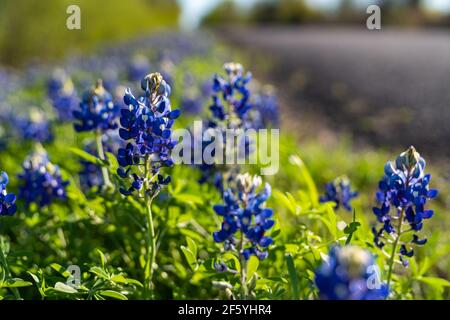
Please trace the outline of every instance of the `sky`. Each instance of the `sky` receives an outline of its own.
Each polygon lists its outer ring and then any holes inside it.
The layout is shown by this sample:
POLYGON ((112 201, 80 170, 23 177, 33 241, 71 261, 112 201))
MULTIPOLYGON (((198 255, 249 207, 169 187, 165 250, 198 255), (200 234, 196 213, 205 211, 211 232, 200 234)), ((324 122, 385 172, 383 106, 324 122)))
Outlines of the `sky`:
MULTIPOLYGON (((182 9, 181 21, 180 22, 181 26, 186 29, 192 29, 196 28, 204 16, 223 0, 178 0, 182 9)), ((329 10, 337 7, 340 1, 341 0, 304 0, 310 5, 318 9, 329 10)), ((425 0, 424 3, 427 8, 435 10, 442 10, 440 11, 450 12, 450 0, 425 0)), ((252 6, 255 2, 262 1, 260 0, 233 0, 243 8, 252 6)), ((368 5, 374 1, 369 0, 358 0, 358 4, 360 1, 362 5, 368 5)))

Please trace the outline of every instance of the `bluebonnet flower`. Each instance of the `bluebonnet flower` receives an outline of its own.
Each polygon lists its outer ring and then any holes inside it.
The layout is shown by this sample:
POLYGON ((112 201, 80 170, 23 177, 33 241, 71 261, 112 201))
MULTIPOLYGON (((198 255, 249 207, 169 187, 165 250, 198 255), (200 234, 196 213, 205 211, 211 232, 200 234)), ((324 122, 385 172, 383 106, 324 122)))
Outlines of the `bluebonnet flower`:
POLYGON ((252 106, 250 103, 250 91, 248 87, 248 84, 251 79, 251 73, 244 74, 243 68, 242 64, 231 62, 225 64, 224 67, 227 77, 225 78, 215 74, 213 81, 213 93, 212 97, 213 103, 210 107, 214 120, 218 122, 226 121, 226 128, 233 128, 240 125, 242 128, 242 122, 246 114, 252 106))
POLYGON ((98 80, 95 87, 85 92, 80 103, 80 110, 75 110, 73 113, 74 118, 80 122, 73 124, 77 132, 86 131, 97 131, 104 132, 108 130, 116 129, 118 126, 118 118, 120 110, 120 106, 114 103, 112 96, 109 92, 106 91, 102 84, 102 80, 98 80))
POLYGON ((325 188, 326 190, 324 195, 320 197, 319 202, 334 202, 335 204, 334 208, 337 210, 342 205, 346 210, 351 211, 352 209, 350 202, 352 199, 358 196, 358 193, 354 191, 351 191, 350 180, 346 177, 342 176, 335 179, 331 182, 327 184, 325 188))
POLYGON ((315 270, 315 283, 319 291, 319 298, 325 300, 382 300, 386 299, 389 293, 388 286, 382 282, 375 270, 379 270, 375 263, 375 259, 368 251, 356 246, 336 246, 331 248, 328 256, 326 260, 320 267, 315 270))
POLYGON ((22 165, 24 172, 18 175, 21 182, 19 189, 19 197, 25 200, 26 204, 29 205, 35 203, 42 207, 49 205, 56 199, 66 199, 66 193, 65 189, 69 182, 62 179, 59 167, 53 164, 49 161, 47 153, 43 150, 37 150, 26 159, 22 165))
POLYGON ((0 216, 11 216, 15 213, 17 208, 15 203, 16 199, 16 196, 12 193, 8 193, 6 189, 7 186, 9 182, 9 178, 7 174, 7 173, 2 171, 0 174, 0 216))
POLYGON ((173 161, 171 157, 171 151, 178 142, 170 138, 174 121, 180 114, 180 110, 171 110, 169 97, 171 92, 170 87, 159 73, 153 73, 146 76, 140 83, 144 94, 136 99, 128 88, 123 99, 128 108, 121 110, 119 135, 123 140, 130 141, 125 148, 119 149, 117 158, 120 166, 118 173, 122 178, 132 177, 133 181, 130 188, 120 190, 122 194, 127 195, 145 186, 145 192, 154 194, 163 186, 170 182, 170 176, 164 177, 159 173, 162 167, 169 167, 173 165, 173 161), (156 179, 149 178, 145 173, 153 175, 156 179), (139 169, 133 171, 133 167, 139 169))
MULTIPOLYGON (((226 77, 215 75, 212 84, 212 105, 210 106, 211 116, 208 120, 204 122, 206 130, 213 129, 217 134, 222 134, 223 150, 217 151, 223 153, 227 150, 226 145, 227 144, 225 130, 230 130, 246 129, 246 118, 248 111, 253 107, 250 103, 250 92, 248 85, 251 79, 251 73, 244 74, 242 64, 231 62, 224 65, 226 77)), ((201 182, 212 182, 221 192, 228 179, 233 180, 235 176, 230 175, 236 173, 226 166, 215 164, 198 166, 202 173, 201 182), (224 179, 224 174, 228 177, 224 179)), ((251 142, 247 135, 244 141, 238 141, 238 146, 237 155, 241 160, 251 152, 251 142)), ((236 152, 233 148, 232 152, 236 152)))
POLYGON ((377 218, 378 222, 382 224, 380 229, 373 228, 374 237, 374 241, 377 246, 381 248, 386 244, 389 237, 392 237, 395 247, 399 242, 400 236, 406 231, 413 231, 412 239, 408 242, 402 243, 399 251, 401 260, 406 266, 408 261, 403 258, 413 256, 414 251, 407 248, 413 245, 422 245, 426 243, 426 239, 420 239, 417 234, 423 227, 424 220, 431 218, 434 214, 433 210, 427 210, 425 207, 427 200, 435 198, 439 192, 435 189, 430 189, 429 185, 431 178, 431 174, 425 174, 425 161, 412 146, 398 156, 395 162, 387 162, 384 168, 384 176, 379 183, 379 190, 376 194, 376 198, 380 206, 372 209, 377 218), (406 222, 409 226, 410 230, 402 228, 406 222))
POLYGON ((53 106, 56 110, 59 118, 62 121, 72 120, 73 115, 72 114, 76 108, 79 103, 77 95, 75 91, 73 83, 70 77, 66 74, 64 70, 56 69, 51 78, 48 82, 47 87, 48 96, 53 106))
POLYGON ((50 128, 50 124, 46 118, 43 112, 35 108, 32 108, 28 117, 18 117, 14 119, 15 127, 19 132, 23 139, 32 140, 43 143, 53 141, 53 136, 50 128))
POLYGON ((225 250, 238 250, 239 255, 248 260, 251 255, 255 255, 261 260, 265 259, 268 255, 267 247, 273 243, 273 239, 265 234, 274 225, 273 214, 273 209, 263 207, 271 192, 270 184, 266 184, 261 191, 257 193, 257 190, 262 182, 260 177, 256 176, 252 177, 247 173, 242 175, 237 175, 237 186, 236 191, 230 188, 225 191, 223 197, 225 203, 222 205, 215 205, 214 210, 218 215, 223 217, 223 221, 220 230, 213 233, 213 237, 216 242, 224 242, 224 246, 225 250), (236 236, 236 232, 240 232, 240 240, 236 236))

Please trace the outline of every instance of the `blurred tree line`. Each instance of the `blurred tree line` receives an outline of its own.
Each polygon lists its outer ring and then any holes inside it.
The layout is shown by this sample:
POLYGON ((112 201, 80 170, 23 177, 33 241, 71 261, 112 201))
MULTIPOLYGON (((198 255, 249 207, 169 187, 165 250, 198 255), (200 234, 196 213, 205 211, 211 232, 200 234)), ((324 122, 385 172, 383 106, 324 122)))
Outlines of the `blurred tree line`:
POLYGON ((100 43, 128 38, 151 32, 164 27, 178 26, 179 8, 175 0, 126 0, 33 0, 21 1, 13 0, 0 0, 0 64, 18 66, 32 59, 47 60, 63 56, 69 49, 88 50, 94 47, 100 43), (66 25, 66 20, 69 16, 66 12, 68 5, 79 5, 81 12, 81 30, 67 30, 66 25))
MULTIPOLYGON (((381 9, 383 24, 393 25, 416 26, 431 26, 435 25, 440 26, 445 25, 449 25, 449 21, 450 16, 440 13, 427 11, 424 6, 424 3, 428 0, 373 0, 373 4, 379 5, 381 9)), ((341 3, 336 14, 335 21, 347 23, 359 23, 365 21, 366 17, 365 10, 361 10, 357 0, 341 0, 341 3)))
POLYGON ((255 24, 275 23, 290 24, 298 24, 316 20, 320 18, 320 13, 312 9, 302 0, 270 0, 257 2, 250 10, 246 11, 239 8, 235 1, 231 0, 225 0, 220 4, 205 17, 202 22, 203 25, 216 25, 224 23, 255 24))
MULTIPOLYGON (((316 23, 365 23, 367 16, 365 8, 359 0, 341 0, 337 9, 324 12, 318 11, 307 5, 304 0, 262 0, 258 2, 249 10, 243 10, 232 0, 224 0, 208 15, 203 19, 202 24, 207 26, 223 24, 293 24, 316 23)), ((382 10, 383 24, 412 25, 416 26, 437 25, 450 25, 450 17, 439 13, 426 11, 423 6, 424 0, 374 0, 373 3, 380 6, 382 10)))

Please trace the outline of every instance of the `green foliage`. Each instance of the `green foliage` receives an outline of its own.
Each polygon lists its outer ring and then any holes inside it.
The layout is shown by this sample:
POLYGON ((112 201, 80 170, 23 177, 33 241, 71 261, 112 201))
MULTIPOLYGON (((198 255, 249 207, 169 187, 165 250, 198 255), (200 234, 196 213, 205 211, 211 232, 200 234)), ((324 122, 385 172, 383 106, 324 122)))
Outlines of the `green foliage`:
POLYGON ((117 40, 121 40, 155 31, 165 27, 172 27, 177 26, 179 11, 176 1, 158 0, 130 0, 126 1, 116 0, 102 0, 98 1, 82 0, 34 0, 24 1, 2 0, 0 4, 0 64, 19 65, 31 58, 43 60, 47 60, 64 55, 69 49, 88 50, 101 43, 117 40), (81 12, 81 30, 67 30, 66 25, 66 20, 69 16, 66 12, 68 5, 79 5, 81 12))
MULTIPOLYGON (((321 263, 330 245, 350 243, 368 248, 376 255, 384 277, 387 259, 381 251, 373 246, 371 226, 375 219, 371 211, 378 180, 382 174, 384 162, 391 157, 382 150, 356 149, 350 139, 341 139, 339 143, 330 146, 315 140, 298 142, 281 129, 280 170, 276 175, 263 178, 272 185, 273 193, 267 206, 274 209, 276 223, 270 235, 274 240, 267 260, 259 261, 253 258, 243 265, 239 258, 212 240, 212 232, 219 228, 220 222, 211 208, 222 201, 219 192, 212 186, 198 183, 199 174, 195 167, 184 165, 177 165, 171 169, 172 182, 155 200, 152 207, 155 222, 157 254, 154 269, 153 281, 154 287, 153 297, 157 299, 226 299, 242 297, 241 276, 246 276, 247 298, 266 299, 314 299, 318 297, 314 282, 314 270, 321 263), (319 203, 318 199, 326 182, 341 174, 347 174, 361 196, 352 203, 355 213, 335 211, 330 203, 319 203), (213 265, 219 262, 225 263, 229 269, 225 272, 217 272, 213 265)), ((83 140, 89 136, 75 134, 70 124, 59 124, 55 129, 55 141, 45 146, 53 162, 62 168, 64 178, 70 181, 67 201, 61 201, 41 210, 34 206, 27 208, 19 197, 17 213, 12 217, 1 217, 0 232, 3 257, 0 264, 0 298, 6 299, 145 299, 143 268, 146 260, 145 234, 146 216, 144 203, 138 199, 123 196, 117 192, 82 191, 78 176, 80 158, 106 167, 117 188, 120 184, 116 174, 117 162, 113 154, 107 154, 107 160, 103 161, 82 151, 83 140), (70 265, 79 265, 81 272, 80 286, 73 286, 73 275, 67 270, 70 265)), ((437 178, 432 183, 444 195, 431 205, 437 214, 424 228, 428 241, 427 245, 418 249, 408 270, 396 263, 392 299, 449 299, 450 235, 446 231, 450 222, 446 213, 449 209, 448 180, 437 178)), ((32 148, 31 144, 10 143, 2 152, 0 167, 11 175, 8 191, 17 193, 18 181, 14 178, 21 170, 20 163, 32 148)), ((205 80, 219 66, 220 54, 208 59, 195 57, 182 61, 176 72, 174 93, 186 70, 205 80)), ((43 88, 26 88, 17 95, 28 94, 40 102, 43 88)), ((193 119, 183 115, 178 125, 188 127, 193 119)), ((444 176, 429 160, 434 178, 444 176)), ((179 105, 180 96, 176 94, 172 105, 179 105)), ((253 172, 259 172, 258 166, 247 168, 253 172)))

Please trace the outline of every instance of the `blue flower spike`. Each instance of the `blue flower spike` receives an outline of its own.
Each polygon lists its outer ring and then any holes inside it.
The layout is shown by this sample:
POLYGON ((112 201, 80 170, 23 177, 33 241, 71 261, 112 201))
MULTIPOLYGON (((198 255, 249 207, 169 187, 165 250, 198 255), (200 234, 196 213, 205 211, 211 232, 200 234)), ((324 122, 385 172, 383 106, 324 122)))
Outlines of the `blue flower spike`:
MULTIPOLYGON (((252 77, 250 72, 245 73, 242 65, 235 62, 224 63, 223 69, 226 75, 214 75, 212 83, 212 90, 211 97, 212 103, 209 108, 211 112, 211 117, 204 121, 205 130, 211 129, 223 135, 224 147, 226 143, 226 130, 237 130, 252 127, 252 120, 249 116, 249 112, 252 107, 250 101, 251 93, 248 87, 252 77)), ((198 166, 201 172, 200 183, 210 182, 222 193, 226 188, 227 180, 235 180, 237 174, 239 170, 232 170, 228 167, 214 164, 203 164, 198 166), (226 174, 227 179, 223 179, 226 174)), ((240 148, 238 156, 242 159, 252 151, 250 147, 252 142, 246 135, 245 140, 237 142, 244 148, 240 148)))
POLYGON ((387 162, 384 168, 384 175, 379 184, 379 190, 376 194, 376 200, 380 205, 372 209, 381 227, 373 227, 374 242, 380 249, 390 243, 394 246, 389 264, 388 284, 389 284, 396 254, 399 254, 400 261, 406 266, 408 265, 408 259, 414 255, 413 247, 423 245, 427 242, 426 238, 421 237, 417 234, 422 230, 425 220, 429 219, 434 215, 434 211, 425 208, 427 201, 434 198, 438 195, 438 191, 429 187, 431 175, 425 173, 426 162, 420 155, 412 145, 404 152, 400 154, 394 162, 387 162))
POLYGON ((14 118, 14 123, 20 134, 23 139, 35 141, 40 143, 44 143, 49 142, 54 139, 51 130, 51 126, 44 113, 40 110, 34 107, 32 107, 27 117, 18 117, 14 118))
POLYGON ((338 210, 341 206, 348 211, 352 211, 352 208, 350 202, 352 199, 358 196, 358 192, 352 191, 351 188, 350 181, 347 177, 343 176, 337 178, 325 186, 325 194, 320 197, 319 201, 323 203, 324 202, 335 202, 334 210, 338 210))
POLYGON ((180 116, 180 110, 172 110, 169 98, 172 89, 165 81, 160 73, 151 73, 142 79, 141 84, 143 94, 137 98, 132 93, 130 89, 125 90, 124 102, 128 107, 121 110, 119 136, 128 143, 125 147, 119 149, 117 158, 120 166, 117 172, 121 178, 133 180, 128 188, 121 188, 120 192, 125 195, 131 195, 134 191, 138 191, 145 187, 143 191, 147 194, 153 196, 164 186, 170 183, 170 176, 163 177, 160 173, 162 167, 171 167, 174 163, 170 153, 178 141, 172 139, 172 128, 176 119, 180 116))
POLYGON ((22 165, 23 171, 18 176, 22 183, 19 188, 19 197, 25 200, 28 207, 31 203, 36 203, 40 208, 50 205, 57 199, 63 200, 67 199, 66 192, 66 186, 68 185, 68 181, 63 181, 59 167, 51 163, 46 152, 41 148, 39 148, 27 158, 22 165))
POLYGON ((77 132, 90 131, 96 131, 105 132, 109 130, 117 129, 118 125, 118 118, 120 111, 120 106, 114 102, 112 96, 103 86, 102 80, 97 80, 96 85, 84 93, 78 110, 73 111, 73 116, 78 122, 74 124, 75 129, 77 132))
POLYGON ((16 202, 16 198, 15 194, 7 192, 6 188, 9 182, 9 178, 7 174, 7 173, 2 171, 0 174, 0 216, 13 216, 17 209, 15 202, 16 202))
POLYGON ((378 266, 376 264, 375 259, 370 252, 357 246, 348 245, 342 247, 338 246, 332 247, 324 262, 315 270, 315 283, 318 289, 320 299, 325 300, 382 300, 386 299, 389 293, 388 287, 385 283, 381 282, 381 277, 378 266))
POLYGON ((265 234, 272 228, 275 222, 272 218, 273 216, 273 210, 264 206, 271 193, 270 185, 266 184, 261 191, 257 192, 262 183, 260 176, 251 176, 249 173, 237 175, 237 185, 236 190, 229 189, 225 191, 223 196, 224 204, 214 205, 214 210, 223 220, 220 230, 213 233, 213 238, 215 242, 224 243, 225 250, 231 250, 236 251, 247 261, 252 254, 262 260, 268 257, 268 247, 273 243, 273 239, 265 234), (241 236, 236 236, 238 232, 241 236))
POLYGON ((56 69, 53 73, 47 84, 47 91, 49 99, 56 111, 58 116, 59 120, 63 121, 72 120, 73 118, 73 112, 76 108, 79 102, 77 95, 75 91, 74 84, 69 76, 64 70, 60 69, 56 69))

